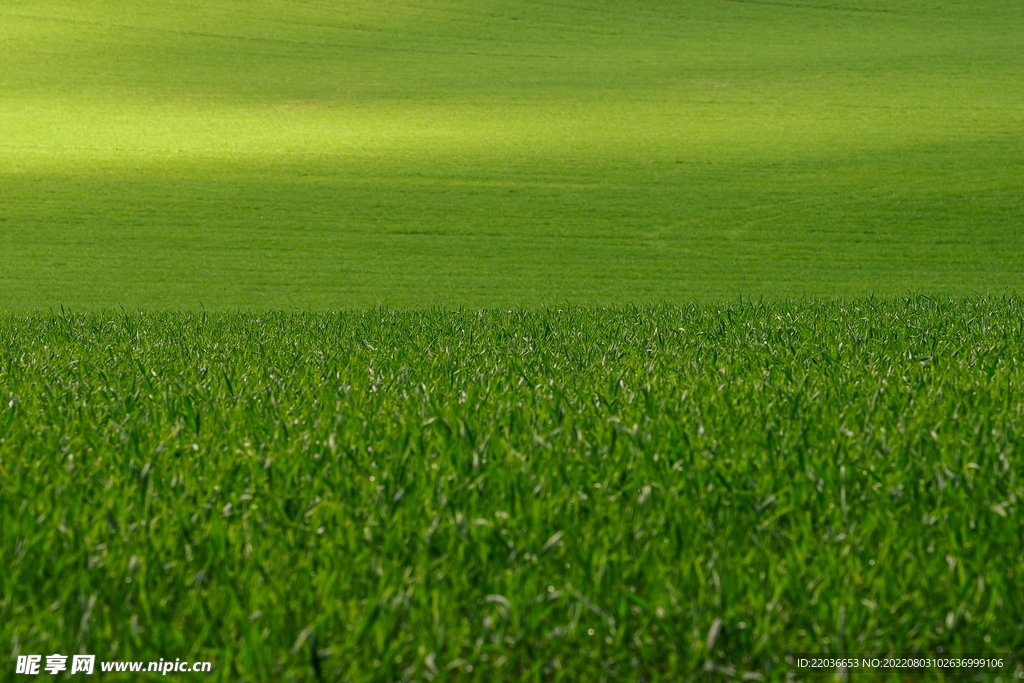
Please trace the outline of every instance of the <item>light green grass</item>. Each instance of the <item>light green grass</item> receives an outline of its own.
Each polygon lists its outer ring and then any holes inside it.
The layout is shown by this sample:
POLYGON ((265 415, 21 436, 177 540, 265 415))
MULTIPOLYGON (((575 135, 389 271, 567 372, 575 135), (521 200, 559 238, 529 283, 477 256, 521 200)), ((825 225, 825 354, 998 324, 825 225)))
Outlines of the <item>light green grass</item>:
MULTIPOLYGON (((908 301, 527 311, 371 311, 343 314, 140 314, 4 317, 0 321, 0 641, 17 653, 91 652, 103 660, 203 659, 215 662, 215 681, 648 681, 793 679, 808 680, 785 659, 793 653, 1024 653, 1022 521, 1024 422, 1024 307, 1018 298, 908 301)), ((852 680, 1009 680, 1023 671, 1008 658, 1006 671, 872 673, 852 680)))
POLYGON ((22 310, 54 307, 247 308, 520 304, 705 299, 905 292, 1001 292, 1024 284, 1021 196, 1024 188, 1024 84, 1019 46, 1024 7, 1012 2, 606 2, 390 2, 380 3, 51 1, 4 2, 0 18, 0 308, 22 310))

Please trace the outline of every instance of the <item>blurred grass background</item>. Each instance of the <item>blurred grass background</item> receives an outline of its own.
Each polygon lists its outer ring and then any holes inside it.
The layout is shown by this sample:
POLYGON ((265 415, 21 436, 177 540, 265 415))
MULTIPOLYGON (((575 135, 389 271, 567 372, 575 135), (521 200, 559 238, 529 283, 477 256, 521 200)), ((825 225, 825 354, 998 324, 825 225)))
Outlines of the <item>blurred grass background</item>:
POLYGON ((911 291, 978 293, 1014 290, 1022 283, 1021 198, 1024 187, 1024 91, 1019 43, 1024 7, 1005 2, 655 2, 271 2, 45 2, 4 2, 0 25, 0 307, 10 310, 125 308, 253 308, 469 305, 716 300, 763 296, 891 295, 911 291))

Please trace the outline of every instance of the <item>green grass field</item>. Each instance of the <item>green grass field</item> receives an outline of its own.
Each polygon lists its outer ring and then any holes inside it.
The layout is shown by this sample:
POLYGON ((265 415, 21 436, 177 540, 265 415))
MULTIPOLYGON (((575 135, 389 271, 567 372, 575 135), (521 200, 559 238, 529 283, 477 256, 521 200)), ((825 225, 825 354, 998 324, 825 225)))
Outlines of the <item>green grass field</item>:
POLYGON ((1024 62, 1020 50, 1024 9, 1018 1, 839 0, 646 2, 393 0, 374 3, 218 0, 207 2, 5 0, 0 10, 0 302, 6 310, 126 308, 130 309, 343 308, 380 304, 391 306, 675 302, 766 296, 898 295, 911 291, 1002 294, 1024 284, 1022 213, 1024 184, 1024 62))
MULTIPOLYGON (((33 680, 13 673, 17 655, 89 652, 104 660, 188 659, 214 662, 213 675, 141 676, 142 680, 351 683, 396 681, 843 681, 842 672, 797 670, 793 657, 804 654, 1024 655, 1024 478, 1024 222, 1024 5, 1018 0, 557 0, 338 0, 102 0, 4 0, 0 5, 0 649, 0 680, 33 680)), ((1000 669, 849 671, 852 681, 1024 680, 1024 668, 1010 655, 1000 669)))
MULTIPOLYGON (((1 319, 0 500, 0 641, 20 652, 91 652, 102 658, 214 660, 216 681, 579 681, 784 680, 788 653, 1021 653, 1024 649, 1021 446, 1024 441, 1024 304, 1019 299, 915 300, 891 302, 521 311, 106 315, 5 317, 1 319)), ((1006 671, 929 677, 938 680, 1007 680, 1023 671, 1008 661, 1006 671)), ((925 680, 877 674, 853 680, 925 680)))

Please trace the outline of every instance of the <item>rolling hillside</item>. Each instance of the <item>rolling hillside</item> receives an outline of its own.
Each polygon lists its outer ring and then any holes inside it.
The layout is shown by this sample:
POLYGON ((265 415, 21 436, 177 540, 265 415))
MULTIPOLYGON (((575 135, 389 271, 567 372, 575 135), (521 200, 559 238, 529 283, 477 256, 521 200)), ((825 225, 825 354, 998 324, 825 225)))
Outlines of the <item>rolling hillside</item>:
POLYGON ((8 310, 125 308, 244 308, 534 304, 704 300, 770 296, 1001 292, 1024 284, 1021 196, 1024 191, 1024 61, 1019 48, 1024 6, 1007 2, 754 1, 634 2, 245 2, 43 1, 3 3, 0 14, 0 307, 8 310))

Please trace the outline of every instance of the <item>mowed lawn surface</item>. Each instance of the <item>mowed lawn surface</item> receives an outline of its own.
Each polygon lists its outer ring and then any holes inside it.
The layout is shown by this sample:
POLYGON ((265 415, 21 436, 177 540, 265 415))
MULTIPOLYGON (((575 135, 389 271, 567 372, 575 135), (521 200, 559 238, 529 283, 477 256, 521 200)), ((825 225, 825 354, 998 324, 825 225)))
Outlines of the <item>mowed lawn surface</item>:
POLYGON ((10 310, 124 308, 252 308, 531 304, 701 300, 769 296, 1003 292, 1024 284, 1022 205, 1024 190, 1024 6, 1017 2, 831 1, 525 1, 246 2, 7 0, 0 10, 0 307, 10 310))
MULTIPOLYGON (((212 660, 215 681, 549 681, 836 680, 795 669, 791 656, 807 654, 1007 655, 1024 652, 1024 610, 1021 500, 1024 496, 1024 306, 1020 299, 916 300, 595 309, 328 313, 45 315, 0 318, 0 641, 9 654, 92 652, 101 660, 212 660)), ((851 672, 854 681, 1010 681, 1024 672, 1009 656, 1002 669, 851 672)), ((178 674, 149 680, 200 680, 178 674)))

